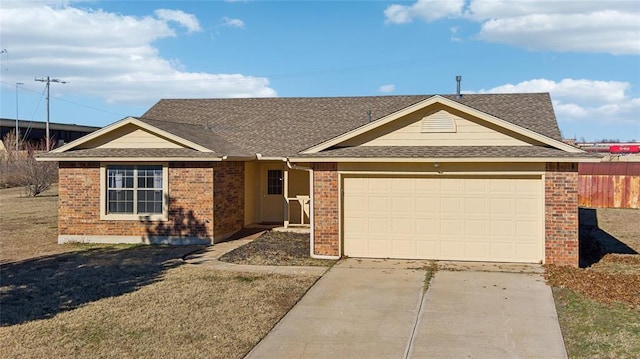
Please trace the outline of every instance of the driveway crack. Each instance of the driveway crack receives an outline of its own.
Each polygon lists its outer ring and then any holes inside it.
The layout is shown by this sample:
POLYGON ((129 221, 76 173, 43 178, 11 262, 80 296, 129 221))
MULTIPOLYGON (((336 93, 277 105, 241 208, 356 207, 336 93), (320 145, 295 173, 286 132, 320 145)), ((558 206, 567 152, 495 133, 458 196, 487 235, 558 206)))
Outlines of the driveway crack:
POLYGON ((428 290, 428 287, 420 291, 421 293, 419 299, 418 312, 417 310, 416 316, 409 341, 405 352, 404 359, 408 359, 411 352, 416 334, 417 328, 419 324, 421 314, 425 296, 428 290))

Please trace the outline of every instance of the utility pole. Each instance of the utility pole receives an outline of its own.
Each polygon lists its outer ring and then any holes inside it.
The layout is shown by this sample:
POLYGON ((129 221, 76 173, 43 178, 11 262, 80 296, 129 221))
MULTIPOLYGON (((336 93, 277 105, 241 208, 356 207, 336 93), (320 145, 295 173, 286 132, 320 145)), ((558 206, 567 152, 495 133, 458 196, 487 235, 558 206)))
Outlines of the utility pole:
POLYGON ((15 131, 16 151, 16 156, 17 156, 19 149, 19 137, 20 139, 19 132, 19 123, 18 125, 19 119, 19 111, 18 113, 19 108, 18 95, 18 91, 19 85, 24 85, 24 83, 20 82, 16 82, 15 87, 16 85, 16 120, 15 124, 16 128, 15 131))
POLYGON ((46 143, 47 151, 51 150, 50 141, 49 127, 50 113, 50 82, 66 84, 67 82, 57 79, 52 79, 48 76, 45 78, 36 78, 33 80, 41 82, 46 82, 46 86, 47 94, 46 98, 47 102, 47 106, 46 127, 46 143))

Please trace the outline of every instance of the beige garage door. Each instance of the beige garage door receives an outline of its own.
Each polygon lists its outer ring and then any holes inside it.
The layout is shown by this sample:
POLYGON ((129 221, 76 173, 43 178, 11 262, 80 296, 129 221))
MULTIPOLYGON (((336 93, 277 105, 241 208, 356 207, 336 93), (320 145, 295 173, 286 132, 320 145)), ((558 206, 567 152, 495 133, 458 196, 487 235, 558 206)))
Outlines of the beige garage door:
POLYGON ((513 178, 463 177, 446 178, 437 177, 343 177, 343 233, 345 254, 352 257, 493 261, 520 262, 539 262, 544 258, 543 237, 543 190, 540 178, 522 177, 513 178))

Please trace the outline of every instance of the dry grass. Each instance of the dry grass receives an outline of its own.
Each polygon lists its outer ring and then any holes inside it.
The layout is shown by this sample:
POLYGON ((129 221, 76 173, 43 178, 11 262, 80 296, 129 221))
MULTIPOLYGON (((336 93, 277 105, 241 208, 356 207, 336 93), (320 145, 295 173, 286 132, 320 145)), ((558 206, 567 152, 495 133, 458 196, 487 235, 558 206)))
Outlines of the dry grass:
POLYGON ((570 358, 640 358, 640 312, 632 310, 620 304, 605 304, 587 297, 581 293, 568 288, 553 288, 554 297, 565 344, 570 358))
POLYGON ((224 255, 219 259, 222 261, 239 264, 260 265, 313 266, 330 266, 335 264, 336 260, 326 260, 310 258, 310 251, 309 234, 269 231, 248 244, 238 248, 224 255))
POLYGON ((0 358, 114 358, 161 357, 184 358, 190 357, 241 358, 254 346, 301 297, 316 280, 317 276, 294 276, 224 272, 184 264, 180 257, 199 248, 195 246, 56 245, 57 199, 54 190, 42 197, 30 198, 20 196, 20 189, 1 189, 0 194, 0 217, 2 221, 0 281, 0 358))
POLYGON ((14 358, 72 357, 77 358, 242 358, 298 300, 315 281, 316 277, 249 274, 214 271, 184 265, 169 270, 158 277, 156 282, 129 293, 114 297, 105 297, 71 311, 64 312, 50 319, 29 321, 21 324, 0 328, 1 357, 14 358))
POLYGON ((640 210, 636 209, 622 209, 609 208, 605 209, 596 209, 597 215, 598 227, 616 238, 638 253, 640 253, 640 210))
POLYGON ((547 278, 552 287, 559 319, 569 357, 574 358, 640 358, 640 284, 640 255, 609 253, 620 249, 624 253, 640 252, 640 211, 629 209, 598 209, 588 215, 595 216, 585 223, 587 228, 581 228, 581 245, 587 242, 588 246, 581 246, 581 257, 588 256, 590 266, 586 268, 576 268, 549 266, 545 269, 547 278))
POLYGON ((57 186, 55 186, 38 197, 25 197, 23 188, 0 189, 0 263, 19 260, 74 250, 73 246, 61 246, 57 244, 57 186))

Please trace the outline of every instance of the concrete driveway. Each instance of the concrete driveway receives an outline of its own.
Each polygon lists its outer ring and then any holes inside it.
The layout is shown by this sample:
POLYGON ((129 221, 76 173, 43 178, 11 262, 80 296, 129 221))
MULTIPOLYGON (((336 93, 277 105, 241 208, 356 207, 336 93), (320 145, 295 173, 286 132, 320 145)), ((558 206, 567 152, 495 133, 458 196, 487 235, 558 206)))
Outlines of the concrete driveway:
POLYGON ((425 275, 424 262, 414 261, 348 259, 337 264, 314 285, 302 299, 249 354, 247 358, 527 358, 567 358, 550 289, 545 283, 538 266, 442 263, 433 278, 427 293, 423 291, 425 275))

